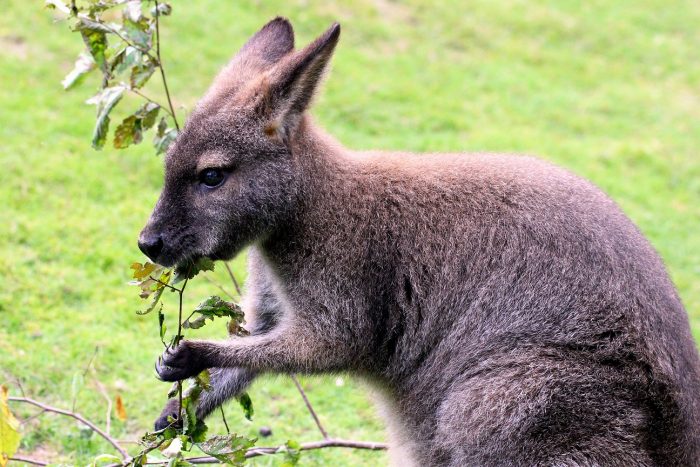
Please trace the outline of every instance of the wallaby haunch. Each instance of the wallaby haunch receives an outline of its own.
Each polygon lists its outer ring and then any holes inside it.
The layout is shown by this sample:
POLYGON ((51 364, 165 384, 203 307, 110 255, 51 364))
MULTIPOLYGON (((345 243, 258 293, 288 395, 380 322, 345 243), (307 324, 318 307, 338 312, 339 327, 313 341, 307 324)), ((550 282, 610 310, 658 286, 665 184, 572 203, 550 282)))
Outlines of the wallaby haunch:
MULTIPOLYGON (((227 260, 249 245, 249 274, 243 308, 252 324, 252 336, 220 342, 186 340, 164 357, 157 370, 163 381, 181 380, 212 367, 213 390, 204 393, 198 415, 205 416, 264 372, 352 372, 376 387, 388 423, 392 460, 417 465, 700 465, 700 364, 686 314, 659 256, 614 202, 587 181, 535 158, 489 154, 417 154, 349 151, 318 129, 305 113, 339 38, 337 23, 307 47, 296 51, 290 22, 278 17, 253 36, 219 75, 166 156, 165 187, 138 244, 151 259, 166 266, 185 264, 201 256, 227 260)), ((170 401, 158 423, 161 427, 176 405, 170 401)))

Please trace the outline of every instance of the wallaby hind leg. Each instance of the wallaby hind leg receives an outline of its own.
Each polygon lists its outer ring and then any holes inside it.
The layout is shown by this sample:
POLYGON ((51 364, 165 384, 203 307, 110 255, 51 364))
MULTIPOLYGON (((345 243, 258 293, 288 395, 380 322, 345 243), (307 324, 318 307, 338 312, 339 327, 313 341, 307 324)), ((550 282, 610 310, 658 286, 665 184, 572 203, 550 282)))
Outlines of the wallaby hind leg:
POLYGON ((622 368, 602 365, 592 369, 587 362, 562 354, 555 358, 548 358, 534 351, 514 357, 491 357, 460 381, 456 381, 438 409, 436 428, 431 437, 430 456, 443 465, 557 465, 565 466, 628 465, 655 465, 654 452, 648 447, 648 439, 663 433, 650 433, 648 404, 639 394, 646 381, 634 368, 622 368))

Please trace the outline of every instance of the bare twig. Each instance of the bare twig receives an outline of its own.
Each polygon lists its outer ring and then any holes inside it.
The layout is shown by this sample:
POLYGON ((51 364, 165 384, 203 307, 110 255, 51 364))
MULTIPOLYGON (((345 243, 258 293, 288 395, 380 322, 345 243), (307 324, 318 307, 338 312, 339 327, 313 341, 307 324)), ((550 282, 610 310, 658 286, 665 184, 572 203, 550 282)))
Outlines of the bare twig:
POLYGON ((112 402, 110 397, 106 389, 102 383, 98 380, 94 373, 94 368, 93 371, 93 381, 97 388, 99 392, 105 400, 107 404, 106 419, 106 423, 105 430, 109 435, 111 428, 111 420, 112 402))
POLYGON ((159 23, 160 13, 158 0, 155 0, 155 15, 156 37, 156 53, 158 64, 166 96, 172 117, 176 128, 179 132, 180 128, 175 113, 167 83, 166 76, 161 56, 160 47, 160 38, 159 23))
POLYGON ((14 377, 16 384, 20 391, 23 397, 26 397, 26 394, 21 381, 19 377, 14 377))
MULTIPOLYGON (((179 298, 178 319, 178 330, 174 342, 176 346, 182 338, 182 330, 183 294, 188 283, 190 274, 192 269, 192 264, 188 268, 182 287, 178 291, 179 298)), ((183 396, 182 381, 177 381, 178 393, 178 399, 179 403, 178 408, 178 418, 183 421, 183 396)), ((156 0, 156 11, 158 11, 158 5, 156 0)))
POLYGON ((20 421, 20 425, 24 425, 37 418, 42 415, 47 411, 43 409, 40 410, 40 411, 29 417, 20 421))
POLYGON ((163 105, 159 102, 154 100, 143 93, 137 89, 130 87, 126 88, 133 93, 139 96, 147 101, 156 105, 160 108, 161 108, 175 120, 175 117, 167 107, 163 105))
POLYGON ((320 420, 312 406, 305 392, 297 378, 295 374, 289 374, 292 380, 296 386, 303 399, 306 406, 309 412, 313 418, 316 424, 324 439, 328 440, 329 438, 328 434, 321 423, 320 420))
POLYGON ((13 456, 15 457, 10 457, 9 460, 12 461, 21 462, 33 465, 44 466, 48 466, 49 464, 50 463, 40 460, 33 459, 21 456, 13 456))
POLYGON ((226 268, 229 275, 239 297, 242 296, 241 288, 240 287, 228 263, 224 261, 225 268, 226 268))
POLYGON ((206 274, 202 274, 202 278, 203 277, 209 282, 215 286, 230 298, 235 300, 235 297, 230 293, 226 290, 222 286, 207 275, 206 274))
MULTIPOLYGON (((87 364, 82 374, 82 377, 85 378, 93 362, 97 355, 99 348, 100 347, 96 346, 94 351, 87 364)), ((71 411, 74 412, 76 411, 77 395, 78 397, 79 390, 73 394, 72 404, 71 407, 71 411)))
POLYGON ((26 403, 40 408, 47 412, 50 412, 66 416, 73 418, 88 427, 112 445, 120 454, 124 458, 128 457, 128 452, 113 438, 98 427, 93 423, 81 415, 77 413, 53 407, 38 401, 24 397, 9 397, 7 401, 26 403))
POLYGON ((230 434, 230 431, 229 426, 227 422, 223 408, 223 406, 219 406, 221 414, 222 420, 224 424, 227 434, 230 434))
POLYGON ((182 289, 179 289, 168 284, 154 277, 149 275, 149 279, 151 279, 167 288, 171 289, 173 291, 180 293, 182 289))
MULTIPOLYGON (((327 440, 305 443, 301 444, 299 449, 303 451, 308 450, 314 450, 328 448, 344 448, 374 450, 386 450, 388 446, 384 443, 368 442, 334 439, 325 439, 327 440)), ((249 449, 244 457, 249 458, 258 457, 264 455, 275 454, 280 452, 280 447, 259 447, 249 449)), ((202 464, 221 463, 216 458, 203 456, 185 459, 194 464, 202 464)))

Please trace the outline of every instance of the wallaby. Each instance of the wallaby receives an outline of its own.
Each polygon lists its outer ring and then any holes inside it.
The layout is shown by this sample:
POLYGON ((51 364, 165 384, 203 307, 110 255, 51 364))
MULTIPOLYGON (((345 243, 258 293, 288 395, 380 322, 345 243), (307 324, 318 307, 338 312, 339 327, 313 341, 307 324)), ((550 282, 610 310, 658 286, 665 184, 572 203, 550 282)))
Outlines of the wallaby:
POLYGON ((349 151, 316 127, 306 112, 340 36, 338 23, 304 49, 295 50, 292 26, 286 19, 276 18, 254 35, 218 76, 165 157, 165 186, 138 244, 146 255, 163 266, 184 265, 200 257, 227 260, 250 245, 244 312, 252 321, 253 335, 220 342, 186 340, 163 356, 156 370, 163 381, 181 380, 212 367, 214 389, 205 393, 199 412, 201 417, 246 386, 259 372, 300 373, 350 372, 377 389, 387 421, 392 461, 415 465, 700 465, 700 363, 685 311, 659 256, 615 203, 592 184, 560 168, 531 157, 490 154, 417 154, 349 151))

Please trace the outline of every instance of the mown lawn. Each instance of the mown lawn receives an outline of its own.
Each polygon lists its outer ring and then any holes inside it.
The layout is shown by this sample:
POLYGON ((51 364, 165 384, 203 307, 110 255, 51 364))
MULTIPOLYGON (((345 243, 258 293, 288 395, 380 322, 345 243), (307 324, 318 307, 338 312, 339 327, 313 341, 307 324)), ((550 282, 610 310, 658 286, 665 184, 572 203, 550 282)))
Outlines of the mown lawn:
MULTIPOLYGON (((251 33, 274 15, 287 15, 295 24, 299 45, 308 42, 336 19, 344 27, 332 74, 314 111, 319 121, 349 147, 442 151, 479 150, 537 153, 593 180, 621 204, 663 256, 687 308, 695 337, 700 337, 700 3, 694 0, 662 1, 453 1, 449 2, 370 0, 332 4, 326 1, 200 2, 175 2, 173 16, 163 23, 164 59, 179 112, 184 117, 216 72, 251 33)), ((134 289, 127 287, 130 262, 141 259, 135 240, 158 194, 162 179, 162 162, 147 145, 122 151, 107 148, 97 154, 89 146, 94 110, 83 103, 96 87, 90 79, 66 94, 59 85, 81 47, 81 41, 37 2, 3 1, 0 19, 0 342, 0 379, 14 388, 13 378, 20 378, 26 391, 36 398, 67 408, 75 401, 80 412, 103 424, 106 405, 89 373, 81 384, 81 375, 96 349, 95 372, 111 398, 122 397, 129 417, 123 422, 112 416, 112 433, 125 440, 134 439, 152 424, 168 389, 154 378, 153 363, 160 350, 154 316, 138 317, 133 312, 141 304, 134 289)), ((310 442, 319 436, 290 380, 283 377, 259 380, 250 391, 257 411, 253 422, 246 422, 235 403, 226 407, 230 425, 251 436, 262 426, 272 426, 273 436, 260 444, 279 444, 291 439, 310 442)), ((344 375, 302 380, 328 429, 334 436, 371 440, 385 437, 362 384, 344 375)), ((47 415, 28 424, 22 447, 24 454, 78 465, 109 449, 99 438, 87 438, 74 423, 47 415)), ((374 465, 387 462, 383 453, 329 450, 303 455, 303 464, 374 465)), ((188 287, 187 307, 218 290, 201 278, 188 287)), ((244 257, 233 262, 239 279, 244 279, 244 257)), ((223 268, 211 277, 230 288, 223 268)), ((124 102, 122 113, 137 105, 124 102)), ((221 422, 214 421, 211 429, 222 430, 221 422)), ((268 458, 261 465, 279 462, 268 458)))

